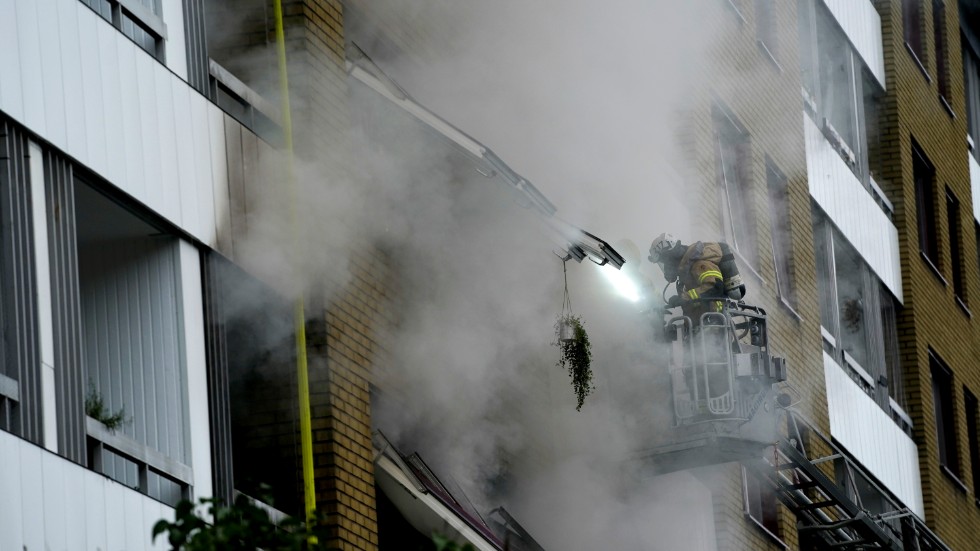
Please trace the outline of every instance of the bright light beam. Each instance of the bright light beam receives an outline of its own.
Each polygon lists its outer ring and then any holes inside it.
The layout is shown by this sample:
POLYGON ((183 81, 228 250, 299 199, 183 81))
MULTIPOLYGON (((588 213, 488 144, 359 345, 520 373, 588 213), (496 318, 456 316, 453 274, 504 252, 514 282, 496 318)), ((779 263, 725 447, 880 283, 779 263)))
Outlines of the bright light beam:
POLYGON ((641 298, 640 290, 637 284, 625 273, 610 265, 607 265, 600 268, 600 270, 604 276, 611 284, 618 294, 632 302, 638 302, 641 298))

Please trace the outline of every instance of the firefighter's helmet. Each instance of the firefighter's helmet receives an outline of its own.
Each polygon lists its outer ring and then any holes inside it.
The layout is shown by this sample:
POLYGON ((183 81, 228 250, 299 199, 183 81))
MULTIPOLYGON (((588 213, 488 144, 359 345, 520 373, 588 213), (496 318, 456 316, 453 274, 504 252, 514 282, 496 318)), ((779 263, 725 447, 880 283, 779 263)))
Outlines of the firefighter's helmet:
POLYGON ((650 247, 650 254, 648 257, 649 261, 656 263, 662 262, 663 257, 666 253, 680 244, 680 240, 668 233, 663 233, 654 239, 650 247))

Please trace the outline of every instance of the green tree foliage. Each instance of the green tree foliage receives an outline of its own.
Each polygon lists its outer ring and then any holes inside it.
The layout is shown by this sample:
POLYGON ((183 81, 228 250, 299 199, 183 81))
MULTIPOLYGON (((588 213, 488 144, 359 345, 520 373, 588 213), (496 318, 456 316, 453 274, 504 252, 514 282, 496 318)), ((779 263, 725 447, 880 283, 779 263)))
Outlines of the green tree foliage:
POLYGON ((177 504, 174 522, 160 520, 153 527, 152 535, 154 542, 158 536, 165 534, 173 551, 253 551, 259 549, 266 551, 292 551, 326 549, 317 542, 324 542, 327 534, 325 525, 318 522, 308 526, 300 520, 289 516, 275 523, 266 509, 257 505, 245 496, 239 496, 233 505, 225 505, 218 499, 202 498, 197 505, 186 499, 177 504), (206 509, 213 522, 209 522, 199 513, 206 509))

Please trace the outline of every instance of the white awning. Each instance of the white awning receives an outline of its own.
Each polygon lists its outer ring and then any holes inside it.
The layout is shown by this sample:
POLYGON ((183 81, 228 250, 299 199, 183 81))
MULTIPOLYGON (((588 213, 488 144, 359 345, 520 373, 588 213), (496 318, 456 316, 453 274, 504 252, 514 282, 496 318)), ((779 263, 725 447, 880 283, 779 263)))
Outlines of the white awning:
POLYGON ((480 551, 497 551, 496 547, 492 545, 434 496, 420 489, 421 485, 414 480, 414 476, 402 468, 383 451, 375 461, 375 480, 386 496, 413 527, 425 536, 437 533, 460 543, 469 543, 480 551))

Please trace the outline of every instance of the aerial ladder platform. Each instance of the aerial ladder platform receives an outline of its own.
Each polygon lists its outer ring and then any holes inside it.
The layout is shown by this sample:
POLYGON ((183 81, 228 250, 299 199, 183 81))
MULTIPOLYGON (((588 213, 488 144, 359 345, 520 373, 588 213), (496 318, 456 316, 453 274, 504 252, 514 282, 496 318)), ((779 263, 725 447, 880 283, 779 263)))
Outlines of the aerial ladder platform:
POLYGON ((662 337, 670 349, 669 388, 674 425, 663 441, 635 455, 651 473, 660 474, 707 465, 738 462, 773 491, 776 497, 796 516, 801 550, 836 550, 951 551, 926 524, 840 446, 825 436, 793 406, 785 360, 772 354, 768 346, 767 316, 764 309, 728 299, 701 299, 713 306, 696 321, 684 315, 663 314, 662 337))

